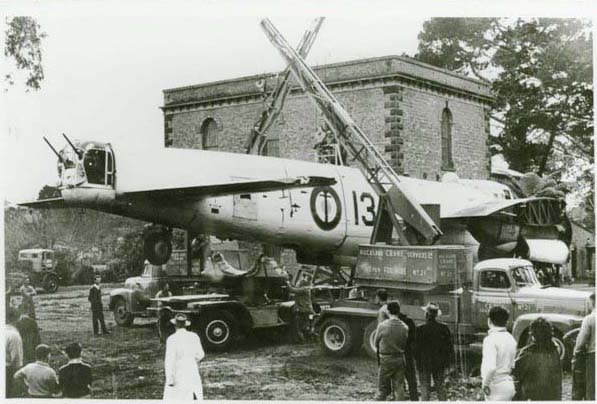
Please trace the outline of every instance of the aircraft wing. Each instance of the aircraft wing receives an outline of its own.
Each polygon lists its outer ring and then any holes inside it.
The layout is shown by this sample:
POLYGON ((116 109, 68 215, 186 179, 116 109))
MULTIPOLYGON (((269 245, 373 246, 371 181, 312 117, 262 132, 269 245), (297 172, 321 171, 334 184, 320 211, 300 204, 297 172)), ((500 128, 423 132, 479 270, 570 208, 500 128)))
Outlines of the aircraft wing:
POLYGON ((18 205, 37 209, 46 208, 50 208, 54 209, 61 208, 65 208, 69 207, 65 203, 63 197, 56 197, 58 198, 53 198, 29 202, 19 203, 18 205))
POLYGON ((524 199, 513 199, 490 201, 467 207, 462 209, 448 210, 441 213, 441 218, 445 219, 473 217, 485 217, 513 206, 526 203, 538 199, 536 198, 526 198, 524 199))
POLYGON ((310 176, 302 177, 296 177, 268 180, 248 181, 200 186, 137 191, 124 193, 122 196, 127 199, 149 199, 156 200, 187 199, 209 197, 223 196, 235 194, 267 192, 297 188, 307 187, 328 186, 336 184, 336 179, 328 177, 310 176))

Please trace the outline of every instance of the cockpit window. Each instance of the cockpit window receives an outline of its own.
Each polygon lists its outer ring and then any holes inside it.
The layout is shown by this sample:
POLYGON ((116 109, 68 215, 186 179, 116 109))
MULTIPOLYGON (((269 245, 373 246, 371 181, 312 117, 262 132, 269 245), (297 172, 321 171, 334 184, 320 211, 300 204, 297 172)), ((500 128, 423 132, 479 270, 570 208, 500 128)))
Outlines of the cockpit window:
POLYGON ((84 159, 84 166, 88 182, 94 184, 105 184, 106 156, 106 152, 103 150, 95 149, 91 149, 86 152, 84 159))

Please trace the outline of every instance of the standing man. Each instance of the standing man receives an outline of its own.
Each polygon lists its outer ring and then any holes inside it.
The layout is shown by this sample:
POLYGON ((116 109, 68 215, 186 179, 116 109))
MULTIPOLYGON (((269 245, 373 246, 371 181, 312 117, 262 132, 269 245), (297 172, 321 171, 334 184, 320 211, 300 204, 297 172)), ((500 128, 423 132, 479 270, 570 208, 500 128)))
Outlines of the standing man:
POLYGON ((92 377, 91 366, 85 363, 81 359, 81 355, 82 349, 79 343, 75 342, 70 344, 64 349, 69 359, 68 363, 59 369, 59 382, 64 398, 91 398, 91 389, 92 377))
POLYGON ((97 274, 94 278, 94 283, 89 290, 89 294, 88 299, 91 304, 92 317, 93 329, 94 335, 99 335, 99 327, 101 324, 102 334, 110 334, 106 327, 104 320, 102 299, 101 296, 101 290, 100 286, 101 280, 101 276, 97 274))
POLYGON ((23 298, 21 309, 23 313, 27 313, 29 317, 35 320, 36 318, 35 311, 35 307, 33 298, 36 294, 36 290, 31 284, 31 277, 26 277, 23 284, 19 290, 23 298))
MULTIPOLYGON (((406 365, 405 374, 409 390, 409 395, 410 401, 419 401, 417 381, 415 366, 414 349, 416 338, 416 326, 413 320, 409 318, 406 314, 400 312, 398 318, 408 326, 408 338, 404 356, 405 356, 406 365)), ((378 325, 382 322, 389 318, 389 313, 387 309, 388 295, 386 289, 378 289, 376 292, 376 302, 381 306, 378 312, 378 325)))
MULTIPOLYGON (((589 400, 594 401, 595 397, 595 319, 596 315, 595 306, 595 293, 592 293, 590 297, 591 304, 593 309, 592 312, 583 319, 579 333, 576 340, 576 344, 574 349, 573 364, 575 377, 580 377, 581 387, 584 378, 584 391, 581 391, 577 388, 573 388, 573 400, 589 400)), ((574 383, 575 387, 578 385, 574 383)))
POLYGON ((21 337, 17 329, 12 325, 18 316, 17 310, 9 306, 6 307, 7 323, 4 334, 5 344, 5 389, 6 398, 14 398, 18 397, 18 387, 14 380, 13 376, 23 365, 23 346, 21 337))
POLYGON ((515 396, 515 388, 511 373, 515 363, 517 343, 513 336, 507 331, 506 327, 509 316, 508 311, 502 307, 498 306, 494 306, 489 310, 488 325, 489 329, 488 334, 484 339, 483 344, 481 371, 483 392, 487 401, 509 401, 515 396))
POLYGON ((185 327, 190 326, 190 321, 188 321, 186 315, 179 313, 170 321, 175 325, 176 329, 175 333, 168 337, 166 344, 165 367, 166 385, 164 391, 164 400, 203 400, 202 380, 199 373, 198 362, 202 360, 205 356, 199 336, 196 333, 187 331, 185 327))
POLYGON ((389 313, 389 319, 385 320, 377 326, 375 337, 375 345, 377 353, 379 371, 378 376, 378 394, 375 400, 384 402, 393 391, 395 401, 403 401, 404 395, 405 362, 404 353, 406 348, 408 336, 408 326, 401 321, 398 317, 400 310, 399 302, 391 302, 387 304, 387 309, 389 313))
POLYGON ((24 365, 35 361, 35 349, 41 342, 38 325, 35 320, 29 317, 27 313, 23 312, 16 323, 16 327, 18 330, 22 340, 23 345, 24 365))
POLYGON ((426 323, 417 328, 416 355, 418 369, 421 386, 421 395, 422 401, 429 401, 429 393, 432 378, 437 394, 438 401, 446 401, 446 391, 444 387, 445 371, 449 367, 453 357, 452 337, 448 326, 437 321, 437 317, 441 315, 440 307, 435 303, 430 302, 422 308, 425 312, 426 323))
POLYGON ((286 282, 290 292, 294 293, 294 297, 295 303, 293 308, 295 328, 295 335, 299 342, 302 343, 306 342, 307 337, 310 333, 310 316, 314 314, 311 293, 309 286, 310 282, 309 283, 308 275, 303 273, 296 286, 292 286, 289 281, 286 282))
POLYGON ((50 348, 44 344, 39 344, 35 350, 36 362, 27 365, 14 374, 14 380, 24 382, 27 387, 28 398, 52 398, 59 390, 56 372, 49 366, 50 348))

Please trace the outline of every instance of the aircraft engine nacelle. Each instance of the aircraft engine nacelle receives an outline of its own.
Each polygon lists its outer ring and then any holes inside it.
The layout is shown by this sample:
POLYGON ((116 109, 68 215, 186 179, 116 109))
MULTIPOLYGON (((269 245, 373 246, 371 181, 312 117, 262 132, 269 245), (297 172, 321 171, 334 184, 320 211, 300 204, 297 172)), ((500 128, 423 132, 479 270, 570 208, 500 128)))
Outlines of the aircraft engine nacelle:
POLYGON ((143 233, 144 245, 144 254, 146 259, 153 265, 163 265, 167 263, 172 253, 172 235, 171 230, 161 225, 154 224, 146 226, 143 233))

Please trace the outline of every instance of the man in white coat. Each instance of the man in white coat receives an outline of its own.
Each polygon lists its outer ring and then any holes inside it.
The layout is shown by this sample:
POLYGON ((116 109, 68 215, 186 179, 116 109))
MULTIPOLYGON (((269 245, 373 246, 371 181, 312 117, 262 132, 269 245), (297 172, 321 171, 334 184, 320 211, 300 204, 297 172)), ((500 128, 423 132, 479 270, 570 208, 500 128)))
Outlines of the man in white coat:
POLYGON ((170 321, 175 325, 176 329, 175 333, 168 337, 166 344, 165 365, 165 371, 166 383, 163 396, 164 400, 203 400, 202 380, 199 373, 198 362, 204 358, 205 354, 199 337, 196 333, 187 331, 186 327, 190 325, 190 321, 188 321, 186 315, 179 313, 170 321))

